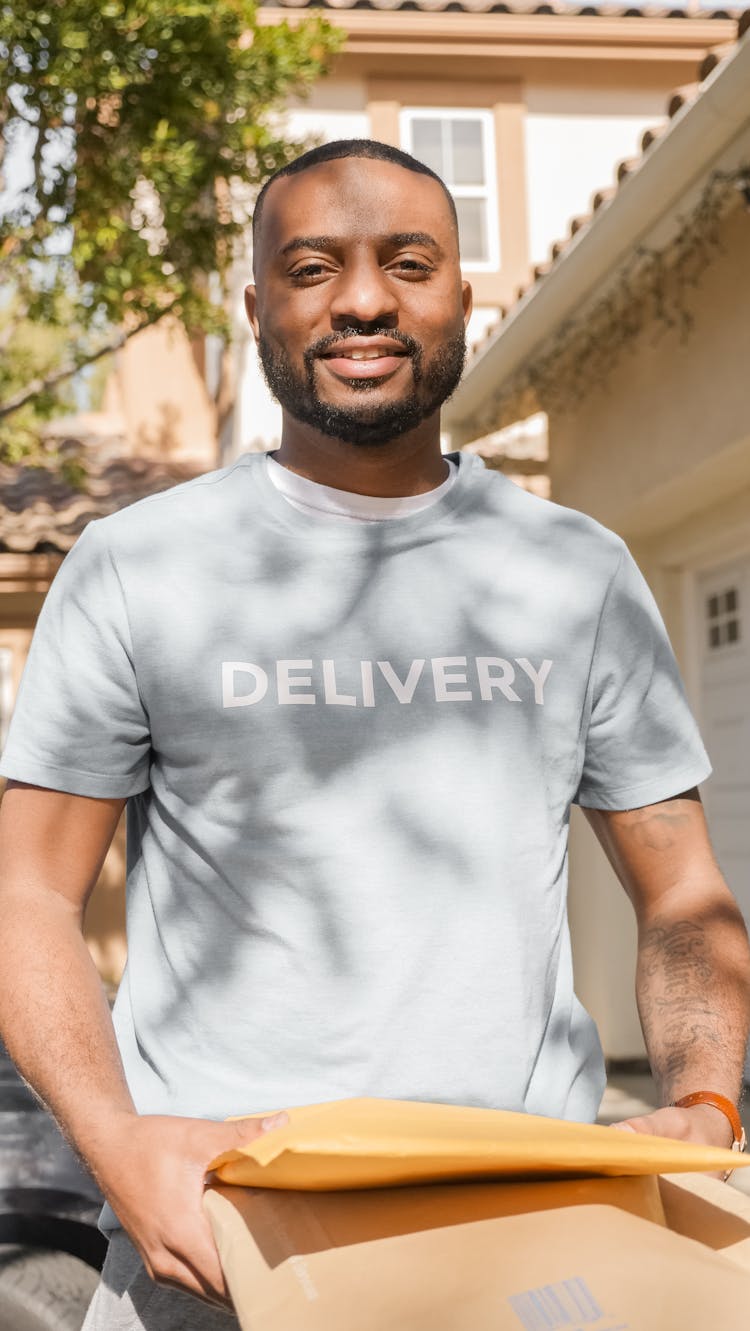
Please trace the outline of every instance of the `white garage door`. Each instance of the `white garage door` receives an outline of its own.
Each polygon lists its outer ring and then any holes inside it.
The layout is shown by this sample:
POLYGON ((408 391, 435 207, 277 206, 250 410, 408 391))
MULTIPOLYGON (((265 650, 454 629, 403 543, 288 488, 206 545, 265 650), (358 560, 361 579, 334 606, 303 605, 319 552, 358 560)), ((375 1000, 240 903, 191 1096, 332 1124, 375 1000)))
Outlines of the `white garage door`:
POLYGON ((722 868, 750 926, 750 556, 700 576, 697 585, 697 617, 701 655, 701 728, 714 771, 703 792, 714 848, 722 868))

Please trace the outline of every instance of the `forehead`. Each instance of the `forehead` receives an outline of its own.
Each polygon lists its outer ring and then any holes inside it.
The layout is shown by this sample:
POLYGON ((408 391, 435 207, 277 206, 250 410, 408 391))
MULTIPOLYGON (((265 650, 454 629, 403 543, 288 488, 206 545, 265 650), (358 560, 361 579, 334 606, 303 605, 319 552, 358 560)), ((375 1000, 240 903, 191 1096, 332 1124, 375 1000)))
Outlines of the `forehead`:
POLYGON ((440 184, 429 176, 408 170, 394 163, 364 158, 346 158, 318 164, 296 175, 282 177, 269 189, 264 205, 260 242, 265 255, 269 258, 297 233, 333 236, 360 241, 390 233, 429 231, 446 251, 457 250, 457 236, 449 203, 440 184))

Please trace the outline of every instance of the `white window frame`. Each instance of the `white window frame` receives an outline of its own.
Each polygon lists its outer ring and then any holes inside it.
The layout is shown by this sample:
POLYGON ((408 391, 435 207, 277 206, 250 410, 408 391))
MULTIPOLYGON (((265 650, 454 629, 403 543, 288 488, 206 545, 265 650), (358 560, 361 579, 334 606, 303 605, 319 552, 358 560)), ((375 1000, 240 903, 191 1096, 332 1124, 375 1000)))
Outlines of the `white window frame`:
POLYGON ((722 656, 728 651, 736 647, 744 651, 743 632, 744 607, 742 591, 736 578, 733 584, 728 577, 729 585, 717 591, 706 592, 704 596, 705 619, 704 624, 705 648, 710 657, 716 652, 721 652, 722 656), (734 608, 730 610, 723 606, 712 613, 710 608, 712 600, 725 599, 730 592, 734 594, 735 601, 734 608), (727 629, 731 620, 736 626, 737 636, 733 640, 726 637, 721 640, 722 631, 727 629), (719 641, 714 644, 711 640, 712 630, 718 630, 719 641))
POLYGON ((405 151, 412 152, 412 122, 416 119, 432 118, 442 120, 479 120, 483 125, 482 139, 485 186, 452 186, 446 183, 454 199, 467 198, 483 198, 486 204, 487 237, 489 257, 485 262, 462 260, 462 269, 467 272, 488 273, 500 271, 499 209, 495 147, 495 130, 494 115, 490 110, 479 108, 457 108, 441 106, 409 106, 401 109, 399 116, 400 142, 405 151))

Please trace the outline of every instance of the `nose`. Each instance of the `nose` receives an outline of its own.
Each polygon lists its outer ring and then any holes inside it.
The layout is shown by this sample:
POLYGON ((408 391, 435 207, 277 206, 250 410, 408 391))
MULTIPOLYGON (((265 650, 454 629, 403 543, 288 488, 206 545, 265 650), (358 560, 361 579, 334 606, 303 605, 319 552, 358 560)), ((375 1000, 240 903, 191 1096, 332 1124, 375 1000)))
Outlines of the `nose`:
POLYGON ((336 332, 346 327, 369 325, 376 327, 396 327, 398 320, 398 302, 396 294, 376 259, 363 256, 346 265, 336 280, 330 307, 330 314, 333 328, 336 332))

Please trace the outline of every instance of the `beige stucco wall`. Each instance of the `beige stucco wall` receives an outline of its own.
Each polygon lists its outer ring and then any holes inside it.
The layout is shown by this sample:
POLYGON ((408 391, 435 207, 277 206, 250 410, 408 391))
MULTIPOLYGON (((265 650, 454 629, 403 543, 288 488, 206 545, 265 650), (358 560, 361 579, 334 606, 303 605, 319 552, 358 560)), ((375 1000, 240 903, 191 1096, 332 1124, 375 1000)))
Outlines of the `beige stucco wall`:
POLYGON ((113 368, 107 382, 103 407, 113 420, 121 423, 128 450, 139 455, 149 454, 188 462, 207 470, 217 464, 217 423, 216 408, 207 391, 202 360, 202 343, 191 343, 183 326, 175 319, 165 319, 157 326, 136 334, 113 358, 113 368))
POLYGON ((750 414, 748 410, 748 366, 750 362, 750 314, 739 293, 750 290, 750 214, 738 206, 721 228, 722 250, 706 269, 696 290, 687 290, 686 299, 695 316, 695 326, 683 343, 676 332, 654 323, 642 333, 634 346, 625 350, 603 389, 591 388, 581 406, 550 421, 551 471, 554 495, 559 501, 587 511, 634 543, 648 544, 671 528, 735 493, 750 480, 750 414))
POLYGON ((529 224, 529 257, 533 265, 548 260, 551 244, 566 235, 571 218, 589 213, 593 191, 612 182, 616 162, 637 155, 644 131, 662 125, 666 119, 665 102, 668 89, 663 72, 631 69, 619 70, 614 79, 589 70, 586 84, 557 75, 558 82, 530 82, 525 89, 525 129, 529 224))
MULTIPOLYGON (((590 390, 579 408, 550 418, 550 464, 553 499, 587 512, 627 539, 657 598, 676 651, 693 705, 698 709, 696 656, 691 636, 690 580, 696 570, 750 548, 750 414, 748 410, 748 366, 750 362, 750 313, 737 294, 750 289, 750 214, 738 207, 721 226, 722 247, 688 298, 696 323, 686 341, 652 323, 624 355, 605 385, 590 390)), ((635 929, 631 908, 583 819, 575 818, 571 839, 571 917, 578 992, 597 1020, 609 1057, 638 1057, 643 1051, 633 993, 635 929)))

